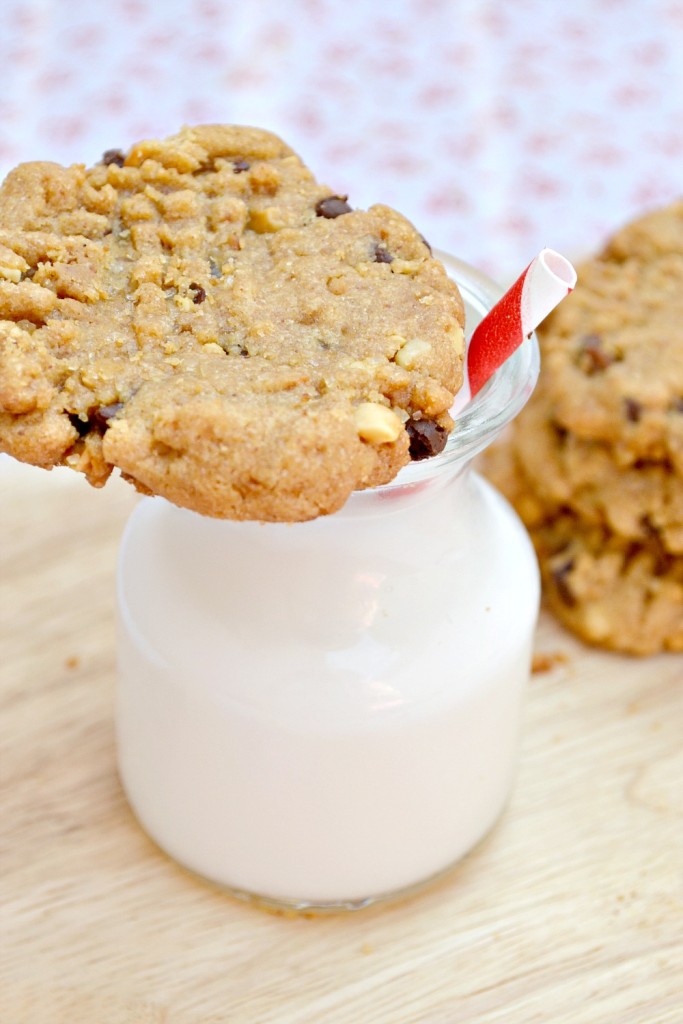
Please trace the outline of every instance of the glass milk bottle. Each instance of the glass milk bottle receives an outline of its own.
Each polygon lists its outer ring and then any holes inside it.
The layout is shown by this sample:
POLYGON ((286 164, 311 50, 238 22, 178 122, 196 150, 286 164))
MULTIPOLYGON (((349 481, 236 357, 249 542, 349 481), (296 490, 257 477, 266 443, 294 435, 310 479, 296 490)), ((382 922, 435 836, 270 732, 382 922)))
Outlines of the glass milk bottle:
MULTIPOLYGON (((302 524, 267 524, 213 520, 176 507, 160 498, 142 499, 131 516, 121 546, 118 583, 120 672, 117 716, 119 773, 135 815, 158 845, 187 868, 245 897, 294 908, 354 908, 410 890, 452 866, 486 834, 504 809, 514 776, 522 705, 539 602, 539 579, 534 553, 522 525, 502 497, 471 469, 471 461, 524 406, 538 374, 538 351, 534 340, 522 346, 462 413, 443 453, 405 468, 391 484, 355 493, 340 512, 302 524)), ((469 332, 500 296, 496 286, 462 263, 443 257, 465 300, 469 332)))

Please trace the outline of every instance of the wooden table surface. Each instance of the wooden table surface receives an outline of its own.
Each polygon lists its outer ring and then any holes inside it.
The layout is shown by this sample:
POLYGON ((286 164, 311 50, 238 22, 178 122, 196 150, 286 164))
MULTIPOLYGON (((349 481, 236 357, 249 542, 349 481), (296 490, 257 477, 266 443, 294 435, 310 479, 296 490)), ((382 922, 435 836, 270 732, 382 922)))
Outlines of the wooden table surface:
POLYGON ((441 882, 410 900, 353 914, 313 918, 278 917, 238 902, 186 873, 157 850, 133 820, 117 781, 112 718, 115 678, 113 577, 118 539, 136 496, 119 480, 98 493, 65 470, 50 474, 2 462, 0 469, 0 717, 1 887, 0 1020, 3 1024, 393 1024, 589 1024, 683 1024, 683 656, 633 660, 584 648, 542 615, 536 650, 567 655, 567 661, 531 678, 520 768, 512 804, 485 842, 441 882))

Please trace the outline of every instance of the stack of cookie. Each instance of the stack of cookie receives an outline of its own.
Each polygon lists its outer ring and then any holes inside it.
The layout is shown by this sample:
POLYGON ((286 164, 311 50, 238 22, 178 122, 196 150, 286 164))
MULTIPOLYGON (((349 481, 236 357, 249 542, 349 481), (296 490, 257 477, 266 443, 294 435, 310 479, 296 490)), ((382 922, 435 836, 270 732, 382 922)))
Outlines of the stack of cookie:
POLYGON ((683 649, 683 201, 638 220, 617 233, 600 256, 582 265, 576 290, 541 328, 542 372, 536 393, 504 442, 495 449, 483 468, 514 504, 531 533, 539 556, 547 601, 562 621, 590 643, 634 654, 683 649))

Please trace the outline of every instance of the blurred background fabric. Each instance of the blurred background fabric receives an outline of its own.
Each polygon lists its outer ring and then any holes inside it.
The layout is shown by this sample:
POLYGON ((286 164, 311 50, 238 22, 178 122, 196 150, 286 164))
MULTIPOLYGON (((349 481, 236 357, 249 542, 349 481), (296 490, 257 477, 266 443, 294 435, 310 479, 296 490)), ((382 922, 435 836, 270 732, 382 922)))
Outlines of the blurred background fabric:
POLYGON ((0 65, 4 71, 0 101, 0 174, 19 161, 41 159, 92 164, 107 149, 173 133, 184 123, 231 122, 267 127, 283 136, 332 190, 348 194, 354 207, 384 202, 401 209, 434 246, 448 250, 504 281, 519 272, 543 245, 551 245, 574 259, 596 250, 609 232, 638 213, 678 197, 683 179, 683 4, 678 0, 525 0, 391 0, 159 0, 0 0, 0 65))

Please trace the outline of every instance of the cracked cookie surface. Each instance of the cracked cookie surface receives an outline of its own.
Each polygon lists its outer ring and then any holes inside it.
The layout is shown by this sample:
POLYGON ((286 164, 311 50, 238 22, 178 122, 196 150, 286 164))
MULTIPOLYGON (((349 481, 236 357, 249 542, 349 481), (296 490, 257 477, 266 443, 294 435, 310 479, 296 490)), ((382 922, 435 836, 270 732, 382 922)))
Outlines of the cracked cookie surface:
POLYGON ((0 189, 0 449, 38 466, 69 465, 100 487, 116 466, 137 488, 214 517, 299 521, 339 509, 353 490, 388 482, 410 458, 416 432, 431 438, 428 454, 444 444, 452 424, 448 411, 462 380, 464 307, 457 288, 411 223, 386 206, 354 211, 346 199, 318 183, 289 147, 269 132, 229 126, 188 128, 168 140, 140 142, 127 153, 109 150, 95 167, 24 164, 12 171, 0 189))

